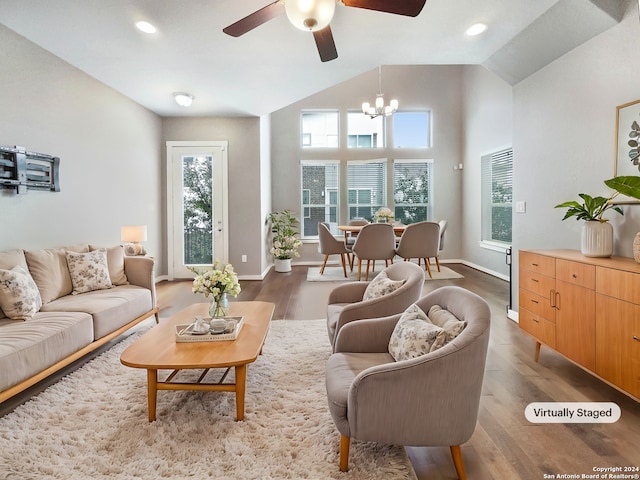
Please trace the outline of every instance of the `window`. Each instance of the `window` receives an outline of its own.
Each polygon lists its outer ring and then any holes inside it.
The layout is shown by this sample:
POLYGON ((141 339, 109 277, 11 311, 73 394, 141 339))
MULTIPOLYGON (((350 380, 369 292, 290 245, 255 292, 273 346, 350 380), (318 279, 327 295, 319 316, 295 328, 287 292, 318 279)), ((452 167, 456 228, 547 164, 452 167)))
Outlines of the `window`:
POLYGON ((349 112, 347 115, 347 125, 348 129, 347 138, 348 148, 380 148, 384 147, 384 126, 383 117, 377 117, 372 119, 361 112, 349 112))
POLYGON ((349 221, 358 218, 364 218, 368 220, 372 220, 374 213, 380 208, 386 206, 386 160, 379 159, 370 161, 347 161, 347 192, 349 221))
POLYGON ((303 238, 318 237, 317 222, 326 222, 338 225, 339 199, 338 191, 339 185, 339 161, 301 161, 301 185, 302 221, 301 230, 303 238))
POLYGON ((393 116, 393 135, 395 148, 426 148, 431 147, 431 117, 430 112, 396 112, 393 116))
POLYGON ((393 165, 395 212, 395 219, 407 225, 413 223, 430 220, 432 213, 432 192, 433 160, 395 160, 393 165))
POLYGON ((339 111, 308 111, 301 114, 301 121, 302 125, 301 134, 301 143, 303 148, 337 148, 339 144, 338 142, 339 128, 339 111))
POLYGON ((508 149, 481 157, 482 171, 481 175, 482 181, 481 191, 482 199, 482 241, 489 242, 511 243, 512 239, 512 185, 513 153, 512 149, 508 149))

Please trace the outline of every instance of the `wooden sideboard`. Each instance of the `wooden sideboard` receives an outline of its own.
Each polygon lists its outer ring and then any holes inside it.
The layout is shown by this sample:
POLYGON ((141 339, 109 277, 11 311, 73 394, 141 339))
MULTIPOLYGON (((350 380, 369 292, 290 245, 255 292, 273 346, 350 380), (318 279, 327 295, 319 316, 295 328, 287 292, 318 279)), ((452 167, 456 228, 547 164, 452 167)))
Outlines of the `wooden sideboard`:
POLYGON ((622 257, 594 258, 583 256, 580 252, 572 250, 520 250, 519 255, 519 326, 536 340, 535 361, 539 359, 541 344, 548 346, 640 402, 640 265, 632 259, 622 257))

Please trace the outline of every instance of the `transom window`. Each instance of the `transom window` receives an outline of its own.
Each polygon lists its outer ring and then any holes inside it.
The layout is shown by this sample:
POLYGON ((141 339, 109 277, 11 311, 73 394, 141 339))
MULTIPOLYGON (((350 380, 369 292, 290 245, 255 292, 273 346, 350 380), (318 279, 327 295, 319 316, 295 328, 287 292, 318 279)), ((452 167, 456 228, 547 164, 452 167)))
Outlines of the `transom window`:
POLYGON ((347 115, 347 126, 348 130, 347 137, 347 144, 348 148, 380 148, 384 147, 384 126, 383 117, 377 117, 372 119, 361 112, 349 112, 347 115))
POLYGON ((396 112, 393 116, 393 139, 395 148, 427 148, 431 147, 431 112, 427 111, 419 112, 396 112))
POLYGON ((306 111, 301 113, 301 144, 303 148, 337 148, 339 145, 339 111, 306 111))

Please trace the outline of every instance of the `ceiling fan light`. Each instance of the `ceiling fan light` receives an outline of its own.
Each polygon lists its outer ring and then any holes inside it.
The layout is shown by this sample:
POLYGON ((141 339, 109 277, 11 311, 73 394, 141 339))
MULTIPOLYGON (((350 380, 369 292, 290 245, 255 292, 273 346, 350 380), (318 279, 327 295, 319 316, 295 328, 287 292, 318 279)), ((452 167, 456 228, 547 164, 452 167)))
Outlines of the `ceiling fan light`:
POLYGON ((362 105, 362 111, 363 113, 367 113, 369 111, 370 107, 370 106, 369 102, 364 102, 362 105))
POLYGON ((332 20, 335 10, 335 0, 285 0, 285 7, 286 14, 290 22, 297 28, 306 31, 316 31, 324 29, 332 20))
POLYGON ((392 99, 390 102, 390 106, 391 108, 394 112, 397 111, 399 104, 397 99, 392 99))
POLYGON ((190 106, 193 102, 194 96, 187 93, 180 92, 176 92, 175 94, 174 92, 174 98, 177 104, 181 106, 186 107, 190 106))
POLYGON ((376 108, 379 109, 383 108, 384 104, 384 99, 381 94, 376 97, 375 104, 376 108))

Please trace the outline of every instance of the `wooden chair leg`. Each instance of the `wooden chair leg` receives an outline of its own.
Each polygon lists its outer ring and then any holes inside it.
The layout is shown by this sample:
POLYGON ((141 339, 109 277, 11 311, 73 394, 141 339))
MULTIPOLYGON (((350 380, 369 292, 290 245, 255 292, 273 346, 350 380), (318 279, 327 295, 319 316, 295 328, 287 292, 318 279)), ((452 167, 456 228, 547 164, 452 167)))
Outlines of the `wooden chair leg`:
MULTIPOLYGON (((367 260, 366 270, 366 274, 365 281, 368 281, 368 272, 369 274, 371 260, 367 260)), ((375 260, 374 262, 374 268, 375 266, 375 260)))
POLYGON ((435 258, 438 272, 442 271, 441 270, 440 264, 439 262, 439 258, 436 256, 435 258))
POLYGON ((348 462, 350 443, 350 437, 342 435, 340 437, 340 471, 344 472, 348 472, 348 462))
POLYGON ((430 278, 432 278, 432 275, 430 265, 430 261, 429 263, 428 258, 425 258, 425 262, 426 268, 428 272, 430 278))
POLYGON ((329 257, 329 255, 325 255, 324 261, 320 271, 320 275, 323 275, 323 273, 325 269, 327 261, 329 257))
POLYGON ((341 255, 341 260, 344 273, 345 278, 347 278, 346 263, 345 258, 345 254, 343 253, 339 255, 341 255))
POLYGON ((459 479, 462 480, 466 480, 466 474, 464 468, 461 450, 459 445, 450 446, 451 453, 453 460, 454 466, 459 479))
POLYGON ((361 279, 361 271, 362 261, 359 257, 358 262, 358 281, 362 280, 361 279))

